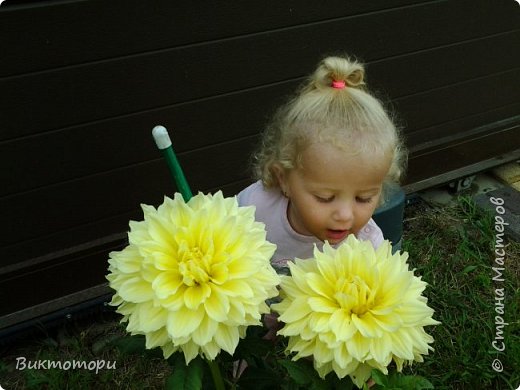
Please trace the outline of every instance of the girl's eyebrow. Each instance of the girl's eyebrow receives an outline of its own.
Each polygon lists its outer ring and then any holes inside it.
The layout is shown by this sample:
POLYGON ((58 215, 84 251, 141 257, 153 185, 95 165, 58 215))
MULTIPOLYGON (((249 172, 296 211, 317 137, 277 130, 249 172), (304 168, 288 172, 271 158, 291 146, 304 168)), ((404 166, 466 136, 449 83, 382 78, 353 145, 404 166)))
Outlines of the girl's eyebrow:
MULTIPOLYGON (((333 188, 334 187, 323 187, 317 186, 311 185, 313 186, 309 186, 309 190, 315 192, 329 192, 333 193, 333 194, 341 191, 341 190, 333 188)), ((381 190, 381 188, 377 187, 372 187, 374 188, 364 189, 356 192, 364 196, 374 196, 378 194, 381 190)))
POLYGON ((337 192, 338 190, 338 189, 331 187, 327 187, 326 185, 322 185, 318 183, 309 183, 308 186, 309 189, 313 191, 322 191, 337 192))
POLYGON ((378 193, 383 189, 379 187, 374 187, 369 189, 362 190, 359 192, 365 194, 369 194, 373 193, 374 195, 378 193))
POLYGON ((383 188, 380 186, 376 186, 378 187, 372 187, 362 190, 362 192, 378 191, 379 191, 383 188))

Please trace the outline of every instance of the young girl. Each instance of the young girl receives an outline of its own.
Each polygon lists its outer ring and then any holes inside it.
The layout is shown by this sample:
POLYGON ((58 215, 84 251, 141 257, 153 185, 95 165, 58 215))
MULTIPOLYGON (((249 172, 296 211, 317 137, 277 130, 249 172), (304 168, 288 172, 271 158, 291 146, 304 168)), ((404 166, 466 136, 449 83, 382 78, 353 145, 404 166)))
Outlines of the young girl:
POLYGON ((256 205, 256 219, 266 224, 267 239, 278 247, 272 259, 273 266, 283 273, 288 260, 312 257, 314 244, 321 248, 325 240, 337 247, 349 234, 354 234, 358 239, 371 241, 375 248, 384 240, 381 230, 371 218, 374 211, 381 201, 385 183, 399 180, 405 161, 404 147, 395 126, 379 101, 366 90, 364 80, 364 69, 362 65, 348 58, 328 57, 321 62, 315 72, 304 84, 297 95, 279 110, 265 132, 261 146, 255 157, 255 171, 258 181, 241 191, 238 196, 239 205, 256 205))

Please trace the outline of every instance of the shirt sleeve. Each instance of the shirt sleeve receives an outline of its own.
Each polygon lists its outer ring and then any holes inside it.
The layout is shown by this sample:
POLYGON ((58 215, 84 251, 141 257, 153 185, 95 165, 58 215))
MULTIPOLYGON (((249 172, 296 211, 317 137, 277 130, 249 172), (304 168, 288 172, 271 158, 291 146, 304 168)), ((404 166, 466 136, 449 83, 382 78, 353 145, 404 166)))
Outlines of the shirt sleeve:
POLYGON ((248 206, 252 204, 250 202, 252 186, 249 186, 244 189, 238 193, 237 197, 238 205, 241 206, 248 206))
POLYGON ((368 223, 359 231, 358 235, 358 239, 363 240, 367 240, 371 242, 375 249, 376 249, 381 245, 384 240, 384 237, 382 231, 378 225, 377 225, 373 219, 370 219, 368 223))

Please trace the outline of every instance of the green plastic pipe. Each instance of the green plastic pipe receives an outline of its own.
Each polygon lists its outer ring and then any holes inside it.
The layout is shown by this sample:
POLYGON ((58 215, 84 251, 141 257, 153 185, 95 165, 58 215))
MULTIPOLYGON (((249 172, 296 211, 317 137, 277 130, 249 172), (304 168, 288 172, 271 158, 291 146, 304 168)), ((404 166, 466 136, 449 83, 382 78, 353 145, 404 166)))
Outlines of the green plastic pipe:
POLYGON ((157 146, 161 151, 165 159, 171 174, 176 184, 177 188, 187 203, 193 195, 179 162, 172 147, 172 143, 167 130, 164 126, 160 126, 153 127, 152 134, 157 146))

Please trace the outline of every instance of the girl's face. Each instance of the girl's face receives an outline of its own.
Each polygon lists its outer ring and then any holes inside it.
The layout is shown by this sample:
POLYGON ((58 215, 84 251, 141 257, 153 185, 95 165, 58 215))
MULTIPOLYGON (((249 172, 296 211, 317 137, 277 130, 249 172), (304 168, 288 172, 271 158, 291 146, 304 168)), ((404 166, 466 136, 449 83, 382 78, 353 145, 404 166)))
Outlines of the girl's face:
POLYGON ((327 240, 332 244, 338 243, 350 234, 356 234, 361 228, 367 224, 378 204, 382 189, 382 185, 390 166, 390 159, 380 157, 375 159, 365 156, 358 156, 350 157, 342 150, 331 145, 319 144, 312 144, 302 154, 301 166, 287 171, 278 168, 276 172, 281 188, 289 198, 288 215, 289 222, 295 231, 301 234, 314 236, 323 241, 327 240))

